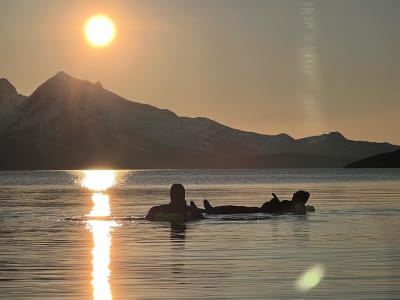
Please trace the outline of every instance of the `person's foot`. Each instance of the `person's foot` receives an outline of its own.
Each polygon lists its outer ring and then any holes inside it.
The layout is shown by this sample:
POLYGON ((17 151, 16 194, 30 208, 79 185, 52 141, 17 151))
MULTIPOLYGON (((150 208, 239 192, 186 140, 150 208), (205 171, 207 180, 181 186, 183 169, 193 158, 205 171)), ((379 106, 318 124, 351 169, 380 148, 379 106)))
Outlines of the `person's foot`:
POLYGON ((195 205, 194 201, 190 201, 190 207, 195 210, 200 211, 202 213, 206 211, 203 209, 198 208, 196 204, 195 205))

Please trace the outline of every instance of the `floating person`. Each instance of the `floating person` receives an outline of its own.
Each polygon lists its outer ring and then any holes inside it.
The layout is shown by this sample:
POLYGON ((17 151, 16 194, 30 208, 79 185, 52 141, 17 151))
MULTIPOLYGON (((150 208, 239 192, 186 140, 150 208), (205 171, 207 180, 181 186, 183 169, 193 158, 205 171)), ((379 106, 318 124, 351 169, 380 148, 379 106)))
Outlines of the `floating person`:
POLYGON ((146 215, 145 219, 153 221, 168 221, 174 223, 183 222, 193 220, 203 219, 202 211, 196 207, 196 206, 192 201, 190 206, 187 205, 185 197, 185 190, 182 184, 173 184, 170 189, 170 203, 152 207, 146 215))
POLYGON ((296 191, 298 192, 293 193, 292 200, 286 200, 280 201, 278 197, 272 192, 273 198, 269 201, 265 202, 261 207, 262 212, 271 213, 289 213, 304 214, 308 211, 316 211, 310 206, 306 206, 305 204, 308 200, 311 194, 302 190, 296 191))
POLYGON ((271 213, 280 214, 289 213, 300 214, 304 214, 308 211, 315 211, 315 207, 306 205, 305 204, 308 200, 310 195, 307 191, 299 190, 293 194, 292 200, 285 200, 281 201, 276 195, 277 194, 272 193, 273 197, 270 201, 265 202, 261 207, 253 207, 230 205, 219 206, 213 207, 206 198, 204 201, 204 206, 206 214, 228 214, 251 213, 271 213))
POLYGON ((203 202, 206 214, 230 214, 251 213, 257 213, 262 212, 260 207, 256 207, 239 206, 235 205, 226 205, 213 207, 206 198, 203 202))

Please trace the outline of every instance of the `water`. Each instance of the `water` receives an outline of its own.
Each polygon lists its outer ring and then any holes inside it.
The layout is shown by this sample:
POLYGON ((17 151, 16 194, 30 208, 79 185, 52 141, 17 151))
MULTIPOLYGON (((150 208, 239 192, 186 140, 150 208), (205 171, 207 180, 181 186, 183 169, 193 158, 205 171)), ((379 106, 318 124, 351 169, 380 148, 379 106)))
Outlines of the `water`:
MULTIPOLYGON (((116 184, 103 191, 93 191, 94 187, 87 188, 80 186, 85 174, 80 171, 38 171, 0 172, 0 299, 144 299, 400 299, 400 169, 373 170, 325 169, 308 170, 179 170, 116 171, 116 184), (271 192, 277 193, 282 199, 289 198, 295 190, 304 189, 311 193, 309 204, 316 206, 316 212, 303 216, 288 215, 276 216, 271 215, 215 216, 209 219, 172 226, 168 223, 146 221, 142 219, 150 206, 168 202, 169 185, 178 181, 185 185, 187 198, 201 206, 205 197, 213 204, 243 204, 257 206, 270 199, 271 192), (68 221, 68 217, 107 213, 108 208, 112 216, 132 218, 110 221, 68 221)), ((104 176, 93 174, 93 186, 106 184, 104 176)))

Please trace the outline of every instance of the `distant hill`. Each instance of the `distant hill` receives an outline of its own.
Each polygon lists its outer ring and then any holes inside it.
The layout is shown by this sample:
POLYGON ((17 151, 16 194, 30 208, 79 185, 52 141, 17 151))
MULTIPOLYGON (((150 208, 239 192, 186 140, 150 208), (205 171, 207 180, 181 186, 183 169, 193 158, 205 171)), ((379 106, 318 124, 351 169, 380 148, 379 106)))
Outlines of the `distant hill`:
POLYGON ((381 153, 400 149, 400 147, 386 143, 359 142, 346 139, 343 135, 337 132, 296 140, 286 134, 266 135, 230 128, 207 118, 193 118, 181 117, 170 111, 127 100, 103 88, 100 83, 94 84, 88 81, 76 79, 63 72, 59 72, 36 89, 31 96, 25 97, 18 94, 13 86, 3 78, 0 82, 6 87, 0 90, 0 112, 8 109, 0 121, 0 169, 83 169, 97 167, 122 169, 139 168, 244 168, 341 167, 350 162, 381 153))
POLYGON ((391 152, 379 154, 374 156, 370 157, 351 163, 346 166, 349 168, 400 168, 400 150, 399 150, 391 152))

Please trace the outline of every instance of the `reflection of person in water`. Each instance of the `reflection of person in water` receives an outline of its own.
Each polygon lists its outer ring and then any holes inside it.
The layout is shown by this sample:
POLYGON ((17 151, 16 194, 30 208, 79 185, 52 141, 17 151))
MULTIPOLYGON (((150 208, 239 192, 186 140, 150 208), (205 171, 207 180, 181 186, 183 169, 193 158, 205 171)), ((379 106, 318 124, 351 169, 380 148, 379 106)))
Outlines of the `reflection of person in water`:
POLYGON ((204 218, 200 210, 194 205, 188 206, 185 199, 185 190, 182 184, 172 184, 170 191, 170 203, 158 206, 155 206, 151 208, 145 218, 148 220, 159 221, 182 222, 204 218))
POLYGON ((280 201, 278 197, 273 193, 273 198, 269 201, 265 202, 261 207, 252 207, 229 205, 212 207, 208 200, 204 199, 204 206, 206 214, 226 214, 249 213, 275 213, 279 214, 286 213, 292 213, 303 214, 307 211, 314 211, 314 208, 311 206, 305 206, 305 204, 308 200, 310 195, 308 192, 300 190, 293 194, 292 200, 286 200, 280 201))
POLYGON ((171 241, 177 242, 181 242, 185 240, 186 236, 185 234, 186 232, 186 224, 184 223, 171 223, 170 228, 170 237, 171 241))

